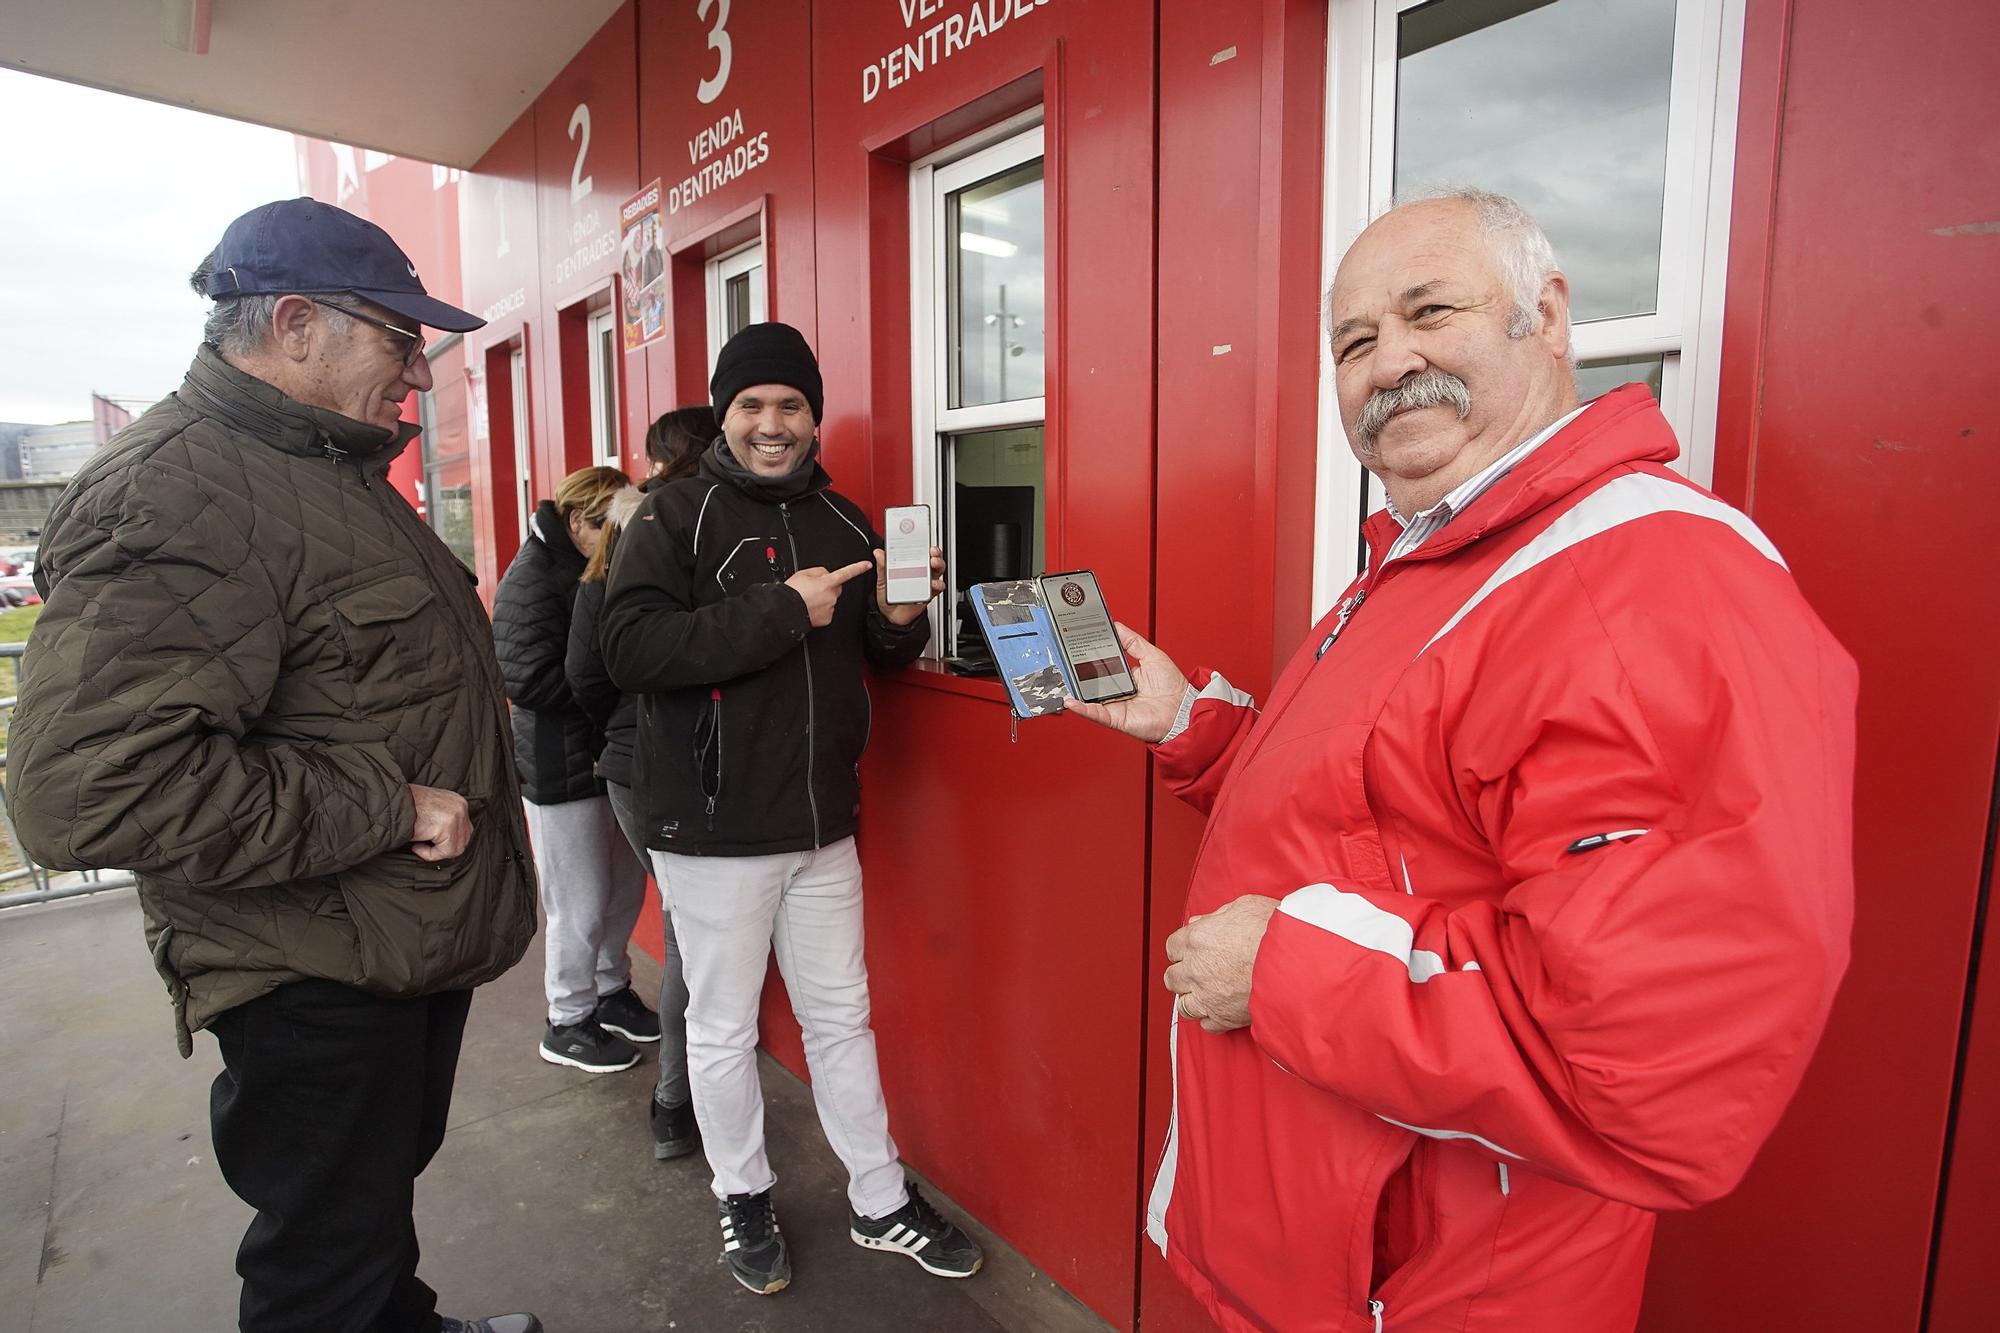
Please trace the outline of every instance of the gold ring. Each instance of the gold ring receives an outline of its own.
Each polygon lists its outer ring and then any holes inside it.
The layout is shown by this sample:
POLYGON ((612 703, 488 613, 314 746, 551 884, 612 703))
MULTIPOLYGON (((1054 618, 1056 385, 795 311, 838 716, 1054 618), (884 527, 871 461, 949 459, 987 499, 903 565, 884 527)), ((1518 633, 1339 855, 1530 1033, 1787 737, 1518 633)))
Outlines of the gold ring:
POLYGON ((1188 993, 1181 993, 1176 1000, 1176 1009, 1179 1016, 1185 1019, 1198 1021, 1197 1016, 1192 1013, 1186 1005, 1190 997, 1188 993))

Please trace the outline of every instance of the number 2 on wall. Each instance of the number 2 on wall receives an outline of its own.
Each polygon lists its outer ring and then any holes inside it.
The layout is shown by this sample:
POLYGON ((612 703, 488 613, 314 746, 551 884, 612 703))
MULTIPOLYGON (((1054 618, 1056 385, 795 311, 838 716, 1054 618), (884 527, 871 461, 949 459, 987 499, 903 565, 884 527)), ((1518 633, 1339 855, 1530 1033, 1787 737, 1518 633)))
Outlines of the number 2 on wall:
POLYGON ((698 0, 697 13, 699 18, 706 19, 711 8, 718 8, 713 28, 707 35, 707 45, 718 53, 718 67, 713 77, 701 80, 697 88, 697 97, 701 104, 713 103, 721 94, 730 74, 732 50, 730 37, 725 28, 730 12, 730 0, 698 0))
POLYGON ((590 115, 587 104, 578 104, 573 112, 568 125, 568 137, 579 140, 571 181, 571 200, 574 205, 592 191, 594 178, 584 174, 584 166, 590 139, 590 115))

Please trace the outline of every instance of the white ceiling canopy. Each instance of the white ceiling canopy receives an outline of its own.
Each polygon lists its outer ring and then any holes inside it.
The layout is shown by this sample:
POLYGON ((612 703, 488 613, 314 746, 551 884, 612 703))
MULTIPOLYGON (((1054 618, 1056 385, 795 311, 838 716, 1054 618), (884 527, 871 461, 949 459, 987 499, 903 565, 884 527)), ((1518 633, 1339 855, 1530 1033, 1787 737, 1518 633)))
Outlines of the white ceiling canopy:
POLYGON ((390 153, 460 167, 471 167, 619 7, 618 0, 191 0, 0 0, 0 66, 390 153))

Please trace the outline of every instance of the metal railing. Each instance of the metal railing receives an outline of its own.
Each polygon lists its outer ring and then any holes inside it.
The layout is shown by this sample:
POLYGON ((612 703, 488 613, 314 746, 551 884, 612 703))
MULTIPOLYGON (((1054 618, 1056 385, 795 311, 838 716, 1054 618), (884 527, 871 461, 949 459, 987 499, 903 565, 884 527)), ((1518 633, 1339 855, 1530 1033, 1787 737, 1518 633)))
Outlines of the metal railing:
MULTIPOLYGON (((57 876, 34 861, 23 847, 13 817, 4 781, 0 781, 0 824, 22 866, 0 872, 0 886, 26 879, 33 885, 30 890, 0 893, 0 910, 134 887, 136 879, 123 872, 88 871, 57 876)), ((18 690, 20 660, 26 650, 25 643, 0 643, 0 662, 11 662, 14 685, 18 690)), ((0 698, 0 719, 10 719, 18 697, 12 693, 0 698)), ((0 774, 4 774, 7 758, 6 750, 0 747, 0 774)))

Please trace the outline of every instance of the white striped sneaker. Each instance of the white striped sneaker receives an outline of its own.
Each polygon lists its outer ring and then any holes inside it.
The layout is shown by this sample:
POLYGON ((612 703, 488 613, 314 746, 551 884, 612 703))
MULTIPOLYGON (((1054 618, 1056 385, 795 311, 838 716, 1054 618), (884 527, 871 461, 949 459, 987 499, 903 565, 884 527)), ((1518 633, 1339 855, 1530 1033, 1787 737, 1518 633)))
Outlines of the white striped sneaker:
POLYGON ((941 1277, 960 1278, 973 1276, 983 1264, 983 1254, 976 1242, 942 1216, 911 1183, 908 1187, 908 1201, 903 1207, 882 1218, 868 1219, 850 1210, 850 1239, 866 1248, 907 1254, 928 1272, 941 1277))
POLYGON ((724 1256, 736 1281, 759 1296, 773 1294, 786 1287, 792 1277, 786 1245, 778 1228, 769 1190, 753 1194, 733 1194, 717 1203, 724 1244, 724 1256))

